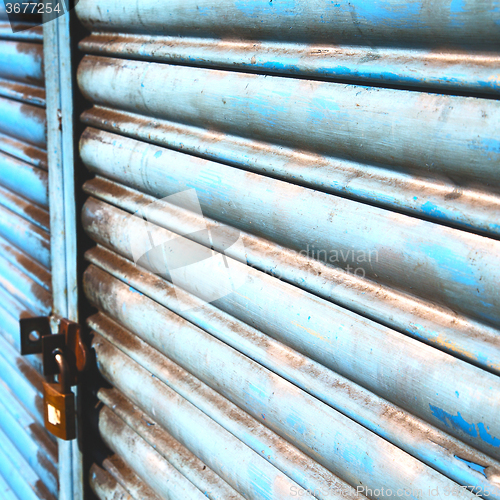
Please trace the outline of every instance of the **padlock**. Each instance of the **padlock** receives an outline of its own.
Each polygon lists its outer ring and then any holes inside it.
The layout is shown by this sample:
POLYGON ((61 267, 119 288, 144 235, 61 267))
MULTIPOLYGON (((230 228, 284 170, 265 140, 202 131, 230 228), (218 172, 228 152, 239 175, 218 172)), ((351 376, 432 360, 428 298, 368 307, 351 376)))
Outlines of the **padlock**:
POLYGON ((76 438, 76 420, 75 397, 71 389, 69 368, 65 358, 61 349, 54 349, 53 354, 59 367, 58 383, 52 383, 44 382, 43 386, 44 390, 44 417, 46 429, 55 436, 64 440, 71 440, 76 438))

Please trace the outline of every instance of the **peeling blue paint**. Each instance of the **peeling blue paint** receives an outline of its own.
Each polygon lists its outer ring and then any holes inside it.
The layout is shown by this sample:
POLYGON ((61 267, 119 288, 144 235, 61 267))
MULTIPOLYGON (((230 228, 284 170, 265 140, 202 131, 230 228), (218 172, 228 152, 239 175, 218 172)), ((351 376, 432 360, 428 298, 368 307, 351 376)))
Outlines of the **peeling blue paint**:
POLYGON ((484 424, 485 423, 480 422, 476 424, 467 422, 458 411, 456 415, 451 415, 444 410, 430 404, 429 404, 432 414, 449 428, 461 431, 474 438, 478 437, 483 441, 488 444, 495 447, 500 447, 500 439, 490 435, 484 424))
POLYGON ((487 477, 484 471, 486 467, 480 465, 473 462, 468 461, 462 458, 455 455, 454 456, 455 458, 465 463, 470 468, 476 471, 481 473, 485 477, 487 477))

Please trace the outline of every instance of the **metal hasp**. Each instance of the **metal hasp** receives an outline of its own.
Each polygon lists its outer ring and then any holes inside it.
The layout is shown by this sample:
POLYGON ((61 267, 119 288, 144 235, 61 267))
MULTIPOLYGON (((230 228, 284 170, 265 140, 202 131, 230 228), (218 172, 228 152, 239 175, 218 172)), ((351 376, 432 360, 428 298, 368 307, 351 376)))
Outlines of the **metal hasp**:
POLYGON ((75 397, 70 387, 78 384, 81 374, 86 368, 88 356, 88 351, 81 338, 80 325, 66 319, 57 319, 58 333, 53 333, 51 323, 56 318, 42 317, 20 319, 21 355, 41 354, 43 363, 43 374, 48 377, 58 376, 58 382, 44 382, 44 419, 46 429, 56 437, 68 441, 76 438, 76 420, 75 397))

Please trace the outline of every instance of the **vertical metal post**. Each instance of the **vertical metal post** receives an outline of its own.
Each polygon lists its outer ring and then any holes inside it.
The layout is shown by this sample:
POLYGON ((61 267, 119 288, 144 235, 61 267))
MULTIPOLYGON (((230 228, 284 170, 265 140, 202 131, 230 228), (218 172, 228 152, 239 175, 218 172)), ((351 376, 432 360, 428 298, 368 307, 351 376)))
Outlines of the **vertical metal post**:
MULTIPOLYGON (((72 96, 73 92, 70 35, 70 14, 68 13, 44 23, 44 58, 46 82, 48 160, 49 168, 49 196, 51 231, 51 257, 52 271, 53 313, 78 322, 77 256, 76 251, 76 215, 74 169, 73 107, 72 96)), ((59 473, 60 489, 59 500, 83 500, 83 480, 82 459, 77 440, 68 442, 59 441, 59 473)))

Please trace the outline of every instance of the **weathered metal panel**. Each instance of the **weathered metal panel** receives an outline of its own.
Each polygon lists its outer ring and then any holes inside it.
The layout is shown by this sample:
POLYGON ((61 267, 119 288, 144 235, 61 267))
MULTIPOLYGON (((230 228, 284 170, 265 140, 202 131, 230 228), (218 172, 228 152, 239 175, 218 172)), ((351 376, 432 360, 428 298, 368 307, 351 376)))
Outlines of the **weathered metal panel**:
POLYGON ((193 454, 183 446, 155 422, 153 418, 140 410, 115 389, 99 389, 98 398, 128 425, 178 471, 183 475, 210 499, 244 500, 243 498, 193 454))
POLYGON ((265 42, 222 40, 215 38, 197 38, 99 33, 92 35, 80 42, 80 47, 84 52, 130 59, 135 59, 176 64, 275 74, 285 74, 315 78, 374 84, 412 87, 484 94, 498 96, 500 89, 498 69, 500 58, 498 54, 480 54, 469 51, 450 51, 421 49, 393 48, 366 46, 290 43, 282 42, 265 42))
MULTIPOLYGON (((345 378, 265 335, 242 322, 190 294, 182 293, 178 287, 136 266, 101 247, 88 251, 86 256, 89 261, 145 295, 277 374, 389 441, 461 484, 480 484, 483 488, 491 488, 490 479, 472 469, 463 461, 466 457, 469 464, 474 463, 489 471, 500 470, 498 462, 459 441, 345 378)), ((105 329, 99 326, 105 320, 92 318, 93 329, 104 333, 105 329)))
POLYGON ((157 199, 112 181, 98 177, 84 184, 84 190, 90 195, 107 202, 130 213, 142 212, 147 214, 148 221, 233 258, 239 261, 246 261, 251 266, 368 318, 414 337, 500 375, 500 347, 498 343, 498 330, 487 326, 436 304, 375 283, 358 275, 322 263, 307 255, 301 255, 273 242, 199 215, 167 202, 158 203, 157 199), (243 245, 243 249, 237 246, 230 247, 224 242, 233 241, 239 237, 243 245), (197 228, 205 227, 218 238, 211 238, 197 228))
MULTIPOLYGON (((157 306, 144 296, 134 293, 128 285, 112 279, 103 272, 90 267, 86 274, 86 293, 95 306, 118 320, 146 342, 162 352, 214 389, 223 395, 336 474, 345 478, 354 487, 364 484, 373 484, 376 489, 384 485, 394 491, 404 487, 402 468, 420 477, 412 483, 417 490, 427 490, 430 484, 441 484, 440 488, 450 487, 445 478, 424 467, 421 463, 341 415, 284 380, 168 311, 157 306), (350 457, 347 467, 337 464, 337 454, 350 457), (168 335, 158 335, 161 324, 170 324, 168 335)), ((214 410, 190 383, 181 393, 182 382, 175 381, 186 377, 172 375, 167 362, 163 362, 161 373, 147 355, 148 347, 125 347, 133 343, 131 338, 120 341, 120 348, 153 373, 245 442, 236 424, 221 417, 222 403, 218 402, 214 410)), ((302 485, 312 491, 322 488, 312 488, 302 485)))
POLYGON ((271 40, 316 43, 322 42, 334 45, 342 43, 351 44, 434 47, 469 47, 490 49, 499 45, 500 35, 498 24, 500 17, 500 7, 497 2, 488 0, 467 0, 456 2, 441 0, 430 3, 424 0, 378 0, 368 3, 364 0, 286 0, 271 2, 262 2, 258 0, 221 0, 215 4, 209 0, 199 0, 192 2, 172 0, 167 7, 152 0, 144 0, 139 4, 108 0, 103 4, 94 0, 81 0, 76 7, 80 19, 90 30, 159 35, 172 35, 194 37, 212 37, 230 39, 247 38, 257 42, 271 40))
MULTIPOLYGON (((486 497, 500 498, 499 379, 500 369, 498 269, 500 199, 498 165, 500 4, 484 0, 426 2, 422 1, 231 0, 158 3, 80 0, 76 13, 92 33, 79 44, 85 55, 77 72, 80 89, 93 106, 81 118, 88 127, 80 140, 82 161, 97 176, 83 187, 90 196, 83 209, 83 226, 98 246, 86 253, 85 294, 100 313, 90 318, 100 372, 116 388, 99 392, 102 400, 147 442, 153 443, 153 431, 129 415, 127 398, 162 431, 162 427, 247 499, 265 498, 265 490, 251 490, 259 482, 220 465, 240 454, 231 447, 215 461, 207 431, 186 431, 200 417, 172 409, 173 396, 180 397, 296 483, 322 499, 341 494, 339 486, 322 488, 310 471, 320 466, 376 499, 410 486, 410 498, 443 497, 457 483, 486 497), (185 255, 205 255, 207 265, 196 272, 178 264, 185 255), (188 190, 196 195, 200 211, 178 200, 161 199, 188 190), (294 448, 306 458, 294 461, 281 450, 294 448), (142 239, 145 255, 137 260, 133 244, 142 239), (237 289, 229 289, 224 278, 228 272, 237 289)), ((101 436, 127 446, 113 428, 105 428, 101 436)), ((117 488, 103 477, 111 496, 117 488)), ((267 496, 286 499, 284 491, 267 496)), ((472 495, 463 489, 452 496, 472 495)))
MULTIPOLYGON (((244 496, 254 498, 293 498, 293 490, 300 490, 304 498, 311 498, 310 494, 267 461, 270 455, 274 456, 276 451, 265 446, 257 452, 254 451, 179 394, 165 384, 165 379, 158 380, 156 374, 153 378, 149 371, 138 364, 107 340, 100 336, 94 341, 99 367, 105 377, 139 407, 154 418, 174 437, 244 496)), ((355 492, 346 487, 346 489, 328 489, 326 494, 330 494, 335 498, 356 496, 355 492)), ((161 354, 160 366, 167 361, 161 354)))
POLYGON ((42 38, 41 27, 19 22, 17 28, 32 28, 13 33, 2 3, 0 10, 0 92, 0 324, 0 485, 2 498, 55 500, 59 496, 57 446, 44 429, 42 394, 42 365, 40 356, 19 357, 19 319, 39 315, 48 315, 52 309, 50 262, 50 225, 48 209, 48 175, 47 171, 45 89, 42 38))

